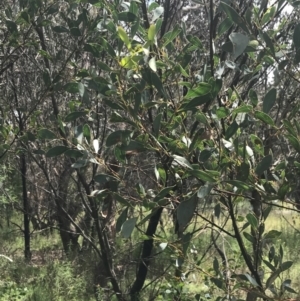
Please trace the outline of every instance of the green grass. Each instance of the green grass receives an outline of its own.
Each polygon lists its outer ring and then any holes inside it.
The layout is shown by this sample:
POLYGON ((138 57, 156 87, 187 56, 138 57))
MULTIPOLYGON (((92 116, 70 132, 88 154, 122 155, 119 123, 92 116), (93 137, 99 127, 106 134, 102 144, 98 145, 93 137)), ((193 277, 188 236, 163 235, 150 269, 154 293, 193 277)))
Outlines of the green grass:
MULTIPOLYGON (((32 263, 26 264, 23 259, 23 240, 20 232, 15 227, 7 228, 3 227, 0 231, 0 240, 3 242, 0 247, 0 254, 4 254, 12 258, 15 262, 11 262, 0 256, 0 301, 18 300, 39 301, 53 300, 58 301, 95 300, 93 284, 93 269, 95 265, 95 258, 90 256, 84 257, 80 260, 69 261, 63 255, 59 234, 55 231, 47 237, 41 233, 32 235, 32 263)), ((196 294, 200 294, 203 299, 210 296, 214 299, 224 293, 212 283, 211 278, 216 276, 213 266, 214 258, 218 260, 221 270, 222 266, 221 258, 214 248, 208 248, 211 242, 211 228, 206 228, 196 234, 190 244, 182 270, 186 278, 184 284, 175 277, 175 267, 167 268, 171 258, 174 263, 176 259, 175 253, 180 254, 180 245, 176 243, 177 238, 171 227, 172 223, 167 216, 164 221, 164 228, 159 225, 158 236, 155 242, 154 254, 160 251, 160 242, 169 241, 168 247, 156 257, 150 267, 149 276, 146 283, 147 287, 142 295, 142 300, 148 300, 151 296, 157 300, 173 300, 173 296, 180 291, 183 300, 193 300, 196 294)), ((294 263, 290 269, 281 274, 281 279, 275 280, 278 287, 281 280, 292 279, 292 286, 296 291, 300 286, 300 260, 299 256, 300 242, 300 216, 295 212, 275 210, 270 215, 265 226, 265 232, 276 229, 282 233, 273 243, 277 251, 282 244, 284 251, 284 261, 290 260, 294 263)), ((126 266, 127 274, 120 274, 122 289, 127 289, 135 275, 136 266, 134 262, 140 253, 140 239, 137 229, 130 240, 124 240, 118 236, 116 247, 118 264, 126 266)), ((232 273, 243 273, 247 270, 236 240, 231 237, 221 233, 217 241, 218 246, 225 252, 232 273)), ((236 290, 236 297, 245 297, 243 291, 236 290)), ((264 258, 268 257, 269 244, 264 250, 264 258)), ((265 279, 270 275, 270 271, 265 265, 265 279)), ((109 298, 100 291, 100 301, 109 298)), ((205 222, 198 222, 196 227, 205 226, 205 222)), ((232 227, 230 223, 226 226, 226 230, 230 231, 232 227)), ((296 298, 292 293, 284 295, 296 298)), ((217 223, 222 226, 222 217, 217 223)), ((245 244, 251 250, 250 242, 245 244)), ((243 226, 244 221, 238 225, 243 226)), ((189 231, 195 229, 191 227, 189 231)))

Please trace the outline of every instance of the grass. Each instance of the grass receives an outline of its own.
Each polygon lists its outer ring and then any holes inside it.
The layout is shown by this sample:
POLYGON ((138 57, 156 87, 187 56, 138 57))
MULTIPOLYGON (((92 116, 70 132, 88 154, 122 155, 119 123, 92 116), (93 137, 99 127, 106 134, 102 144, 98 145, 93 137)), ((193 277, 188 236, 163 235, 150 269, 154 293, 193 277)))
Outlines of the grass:
MULTIPOLYGON (((0 247, 0 254, 4 254, 14 259, 12 263, 0 256, 0 301, 20 300, 33 301, 95 300, 92 276, 94 265, 93 257, 88 257, 83 260, 68 261, 63 255, 59 234, 55 231, 48 237, 41 233, 33 234, 31 243, 33 254, 31 264, 25 264, 23 260, 23 240, 20 232, 16 231, 14 227, 9 228, 5 227, 0 230, 0 239, 3 243, 0 247)), ((196 294, 200 294, 203 300, 211 295, 215 297, 223 293, 211 282, 211 277, 215 277, 215 272, 213 268, 213 261, 217 258, 221 270, 222 266, 220 257, 214 248, 208 249, 211 242, 211 231, 208 227, 193 239, 187 252, 188 256, 185 261, 183 269, 186 279, 183 286, 175 276, 174 267, 167 270, 167 265, 172 257, 174 263, 176 258, 174 252, 180 255, 179 246, 175 244, 176 235, 168 230, 171 225, 169 218, 164 219, 165 226, 158 229, 159 238, 155 241, 155 253, 160 252, 160 242, 169 241, 169 245, 160 255, 156 256, 154 261, 151 265, 143 300, 148 300, 149 296, 154 296, 154 300, 173 300, 173 295, 180 291, 182 295, 182 300, 193 300, 196 294)), ((300 286, 300 260, 299 256, 300 242, 300 217, 296 212, 273 210, 268 218, 265 227, 265 232, 276 229, 282 233, 273 243, 277 251, 282 244, 284 251, 284 261, 293 260, 293 266, 283 273, 276 282, 277 287, 282 279, 292 279, 292 286, 296 291, 300 286)), ((129 278, 134 277, 136 264, 135 259, 140 255, 140 240, 135 229, 132 239, 127 242, 118 237, 116 246, 118 250, 123 251, 117 253, 118 258, 128 271, 121 282, 124 289, 131 283, 129 278)), ((247 271, 236 240, 222 233, 218 239, 217 244, 225 252, 231 272, 243 272, 247 271)), ((264 265, 266 279, 271 271, 264 265)), ((265 259, 268 253, 270 245, 265 247, 265 259)), ((100 300, 105 300, 109 297, 102 293, 100 300)), ((237 291, 237 296, 244 297, 242 291, 237 291)), ((204 222, 198 222, 197 227, 203 226, 204 222)), ((231 225, 227 224, 226 229, 231 231, 231 225)), ((218 223, 222 225, 222 218, 218 223)), ((296 297, 288 294, 285 296, 296 297)), ((114 300, 110 296, 108 300, 114 300)))

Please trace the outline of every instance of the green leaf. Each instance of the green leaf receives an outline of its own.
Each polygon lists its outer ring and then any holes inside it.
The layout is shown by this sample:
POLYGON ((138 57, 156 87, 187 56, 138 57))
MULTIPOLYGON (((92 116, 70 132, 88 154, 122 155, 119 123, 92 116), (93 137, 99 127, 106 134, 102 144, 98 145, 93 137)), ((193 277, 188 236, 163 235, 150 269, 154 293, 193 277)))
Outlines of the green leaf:
POLYGON ((244 162, 242 162, 240 166, 237 166, 237 178, 241 180, 242 181, 246 181, 248 179, 250 172, 250 168, 249 164, 248 164, 244 162))
POLYGON ((17 24, 14 22, 10 20, 6 20, 6 24, 7 28, 9 31, 9 32, 13 34, 14 33, 18 33, 18 31, 17 24))
POLYGON ((260 111, 255 111, 254 116, 256 118, 272 126, 275 126, 275 124, 271 117, 265 113, 260 111))
POLYGON ((288 182, 284 182, 280 187, 281 188, 279 188, 277 193, 278 197, 279 200, 283 200, 284 201, 286 197, 286 195, 289 191, 291 186, 288 182))
POLYGON ((127 11, 128 12, 122 12, 118 14, 118 20, 120 21, 129 22, 133 22, 137 20, 137 16, 131 12, 127 11))
POLYGON ((272 20, 276 13, 276 6, 271 6, 273 7, 268 8, 266 12, 264 14, 261 21, 261 25, 263 25, 272 20))
POLYGON ((259 176, 265 171, 269 169, 271 167, 272 163, 273 160, 272 155, 268 155, 264 157, 258 164, 255 170, 256 174, 259 176))
POLYGON ((189 172, 187 173, 193 176, 194 176, 200 180, 204 181, 205 182, 216 182, 216 179, 206 172, 201 170, 192 170, 188 171, 189 172))
POLYGON ((258 97, 256 91, 255 91, 252 89, 250 89, 248 95, 252 104, 254 107, 257 106, 258 102, 258 97))
POLYGON ((76 111, 74 112, 73 112, 69 114, 65 117, 65 122, 70 122, 75 120, 81 117, 86 116, 86 112, 80 111, 76 111))
POLYGON ((192 99, 196 97, 202 96, 209 93, 210 92, 212 87, 208 84, 203 82, 201 83, 199 83, 196 88, 192 89, 190 89, 184 98, 187 99, 192 99))
POLYGON ((300 145, 299 141, 295 136, 291 135, 287 135, 286 137, 287 137, 290 143, 295 149, 296 151, 300 153, 300 145))
POLYGON ((81 36, 81 32, 79 28, 75 27, 74 27, 70 29, 70 32, 72 36, 76 37, 80 37, 81 36))
POLYGON ((243 105, 245 104, 241 105, 242 106, 235 108, 237 109, 234 109, 232 113, 234 114, 243 113, 248 113, 252 112, 253 108, 253 106, 251 105, 243 105))
POLYGON ((153 22, 157 20, 164 12, 164 7, 160 6, 161 7, 157 7, 152 11, 153 15, 151 22, 153 22))
POLYGON ((212 283, 214 283, 216 286, 217 287, 222 290, 224 290, 224 281, 222 279, 214 277, 211 277, 210 279, 212 283))
POLYGON ((185 158, 177 155, 173 155, 174 161, 180 165, 181 166, 191 169, 193 169, 193 168, 189 161, 185 158))
POLYGON ((85 124, 83 127, 83 134, 84 136, 87 140, 89 143, 91 140, 91 133, 89 125, 85 124))
POLYGON ((229 114, 230 116, 230 110, 228 108, 224 107, 220 107, 216 110, 216 114, 219 119, 227 117, 229 114))
POLYGON ((155 197, 153 200, 153 202, 157 203, 158 202, 164 198, 166 196, 172 191, 173 191, 175 186, 168 186, 170 187, 166 187, 161 190, 155 197))
POLYGON ((246 216, 246 218, 249 223, 253 229, 257 230, 258 228, 258 221, 254 214, 252 213, 248 213, 246 216))
POLYGON ((267 46, 268 47, 269 47, 271 52, 274 57, 275 55, 275 48, 273 43, 267 32, 264 32, 262 35, 263 38, 267 46))
POLYGON ((178 36, 182 29, 180 28, 178 24, 177 24, 171 32, 167 32, 163 37, 163 43, 162 47, 165 47, 170 43, 178 36))
POLYGON ((106 140, 106 146, 109 147, 121 142, 123 142, 132 136, 133 132, 129 130, 117 130, 109 135, 106 140))
POLYGON ((94 181, 100 184, 104 184, 111 181, 117 181, 119 180, 115 177, 111 175, 105 174, 96 174, 98 175, 94 176, 94 181))
POLYGON ((124 222, 121 228, 121 233, 122 237, 126 239, 130 237, 135 227, 135 226, 137 219, 136 217, 132 218, 131 218, 124 222))
POLYGON ((167 98, 166 92, 160 79, 157 75, 157 74, 152 71, 151 69, 147 68, 143 68, 141 72, 142 76, 142 77, 150 86, 154 86, 163 97, 167 98))
POLYGON ((49 87, 51 84, 51 79, 50 74, 48 69, 47 69, 43 71, 43 79, 46 86, 49 87))
POLYGON ((52 30, 57 33, 66 33, 70 31, 65 27, 63 26, 55 26, 51 28, 53 29, 52 30))
POLYGON ((206 95, 196 97, 190 101, 186 103, 183 103, 179 109, 178 112, 182 111, 186 111, 195 109, 197 107, 213 100, 214 99, 211 94, 212 93, 207 93, 209 94, 204 94, 206 95))
POLYGON ((78 93, 79 91, 78 82, 69 82, 71 83, 67 83, 64 87, 64 89, 66 92, 73 93, 78 93))
POLYGON ((129 40, 129 38, 125 30, 120 26, 118 26, 118 34, 121 40, 124 42, 128 49, 132 48, 131 47, 131 44, 129 40))
POLYGON ((233 25, 233 21, 229 18, 228 17, 226 18, 219 24, 218 29, 218 34, 219 36, 228 31, 231 26, 233 25))
POLYGON ((258 287, 259 286, 256 281, 253 277, 246 273, 244 274, 248 280, 253 286, 258 287))
POLYGON ((267 114, 268 114, 274 105, 276 101, 276 96, 277 90, 274 88, 273 88, 269 90, 265 96, 263 102, 263 112, 267 114))
POLYGON ((111 69, 108 65, 103 62, 99 61, 97 61, 97 63, 101 70, 108 71, 109 71, 110 73, 111 69))
POLYGON ((122 226, 125 222, 127 220, 128 212, 128 207, 126 207, 122 212, 118 218, 116 224, 116 231, 117 233, 121 231, 122 226))
POLYGON ((64 154, 65 156, 70 157, 76 159, 83 157, 84 154, 80 151, 75 149, 71 149, 67 150, 64 154))
POLYGON ((234 186, 238 188, 238 189, 247 190, 252 189, 250 188, 252 187, 247 184, 241 181, 235 180, 227 180, 229 181, 224 181, 224 182, 234 186))
POLYGON ((266 240, 273 240, 279 238, 281 236, 282 232, 275 230, 271 230, 265 234, 263 238, 266 240))
POLYGON ((66 152, 69 149, 65 146, 56 146, 52 148, 47 151, 46 156, 47 157, 55 157, 60 155, 66 152))
POLYGON ((229 37, 229 38, 233 45, 233 58, 235 59, 242 54, 248 45, 249 41, 249 37, 240 33, 231 33, 229 37))
POLYGON ((41 129, 38 131, 38 135, 40 139, 56 139, 56 135, 51 131, 47 129, 41 129))
POLYGON ((296 49, 300 49, 300 23, 299 23, 295 26, 293 36, 293 41, 296 49))
POLYGON ((297 135, 296 131, 295 131, 291 122, 287 119, 286 119, 282 121, 285 127, 290 134, 296 137, 297 135))
POLYGON ((156 33, 156 26, 155 24, 151 24, 148 30, 148 39, 150 42, 154 42, 155 37, 156 33))
POLYGON ((269 288, 274 282, 282 272, 290 268, 293 264, 293 262, 292 261, 288 261, 283 263, 282 264, 278 269, 273 272, 267 280, 266 283, 266 288, 269 288))
POLYGON ((224 2, 220 2, 220 7, 227 15, 231 21, 232 21, 240 27, 247 33, 249 34, 249 31, 246 25, 246 21, 230 6, 224 2))
POLYGON ((212 189, 214 185, 210 184, 206 184, 203 186, 201 186, 197 193, 197 197, 200 198, 204 198, 210 194, 210 192, 212 189))
POLYGON ((225 139, 228 140, 236 133, 239 127, 239 126, 235 120, 234 120, 231 125, 227 128, 225 135, 225 139))
POLYGON ((184 229, 188 224, 191 220, 193 216, 198 203, 198 201, 195 194, 191 198, 185 201, 182 201, 177 208, 176 212, 177 214, 177 219, 179 226, 179 232, 183 231, 184 229))
POLYGON ((246 232, 243 232, 244 237, 251 243, 253 244, 254 243, 254 239, 252 235, 246 232))
POLYGON ((163 115, 164 114, 160 113, 155 117, 153 124, 154 136, 157 138, 158 137, 161 125, 161 120, 163 115))

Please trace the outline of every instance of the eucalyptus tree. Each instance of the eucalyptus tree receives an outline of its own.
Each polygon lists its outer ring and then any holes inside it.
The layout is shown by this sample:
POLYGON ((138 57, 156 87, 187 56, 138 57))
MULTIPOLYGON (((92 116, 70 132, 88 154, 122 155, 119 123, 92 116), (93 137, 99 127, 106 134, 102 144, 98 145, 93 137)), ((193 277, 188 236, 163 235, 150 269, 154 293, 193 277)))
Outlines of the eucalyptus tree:
POLYGON ((264 256, 263 241, 277 238, 280 232, 273 230, 266 233, 264 225, 276 199, 285 201, 288 193, 297 192, 299 186, 293 175, 299 172, 298 154, 300 150, 297 100, 300 33, 298 1, 278 1, 274 3, 250 1, 197 1, 193 3, 167 0, 149 3, 145 1, 27 1, 11 2, 7 0, 1 3, 1 58, 0 73, 5 85, 1 86, 2 125, 1 129, 3 144, 1 157, 16 154, 20 160, 19 171, 22 179, 25 244, 25 257, 30 258, 30 219, 36 228, 57 226, 66 253, 77 257, 78 251, 95 253, 97 257, 95 283, 106 289, 108 299, 114 297, 120 300, 137 300, 152 289, 150 298, 160 298, 165 294, 163 283, 171 285, 169 297, 178 300, 184 298, 184 285, 190 273, 189 268, 195 271, 201 266, 205 253, 193 260, 189 256, 195 236, 211 228, 211 242, 206 249, 214 248, 218 254, 212 263, 213 273, 209 279, 219 290, 219 297, 232 298, 243 289, 248 300, 266 296, 269 290, 279 298, 286 291, 293 292, 287 279, 276 291, 275 281, 293 262, 283 260, 283 250, 272 248, 267 260, 264 256), (222 234, 236 239, 244 262, 245 273, 235 272, 228 259, 228 251, 220 247, 222 234), (252 206, 243 216, 236 213, 236 207, 241 201, 252 206), (167 228, 159 227, 168 216, 169 211, 173 217, 167 228), (271 270, 271 276, 265 277, 261 267, 263 263, 271 270), (165 258, 169 258, 155 270, 155 262, 165 258), (214 214, 205 209, 210 201, 214 207, 214 214), (217 220, 223 216, 224 225, 217 220), (136 245, 132 237, 139 238, 136 245))

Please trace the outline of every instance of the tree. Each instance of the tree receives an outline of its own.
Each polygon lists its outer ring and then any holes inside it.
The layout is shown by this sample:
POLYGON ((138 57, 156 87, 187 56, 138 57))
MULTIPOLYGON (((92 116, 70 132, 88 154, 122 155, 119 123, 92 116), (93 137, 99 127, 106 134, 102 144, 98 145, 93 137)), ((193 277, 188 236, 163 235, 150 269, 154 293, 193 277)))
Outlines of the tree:
MULTIPOLYGON (((264 225, 277 200, 285 201, 289 193, 297 194, 299 184, 294 175, 299 172, 298 155, 300 151, 297 94, 300 39, 298 17, 298 2, 277 1, 273 6, 264 0, 260 5, 255 1, 198 2, 194 5, 177 1, 148 2, 64 1, 22 1, 13 4, 8 0, 3 2, 1 63, 0 74, 7 84, 1 86, 2 104, 2 137, 4 144, 1 157, 8 157, 12 151, 20 155, 19 171, 22 178, 25 245, 25 256, 30 259, 30 239, 29 218, 36 227, 51 226, 56 221, 65 252, 76 257, 81 249, 98 255, 96 284, 112 286, 110 292, 119 300, 140 300, 148 276, 156 284, 171 269, 174 301, 182 298, 187 266, 185 262, 195 235, 206 228, 197 226, 200 218, 212 229, 210 248, 215 247, 220 258, 213 261, 214 276, 209 279, 230 298, 239 290, 246 290, 248 300, 266 296, 268 288, 277 298, 291 289, 284 280, 280 290, 275 292, 274 280, 293 263, 289 261, 283 262, 283 249, 272 250, 267 261, 264 257, 263 243, 281 234, 274 230, 266 232, 264 225), (237 241, 245 266, 245 272, 231 271, 224 249, 219 246, 219 233, 224 233, 237 241), (117 256, 117 237, 125 239, 122 248, 133 248, 128 241, 134 232, 142 242, 134 248, 136 265, 123 265, 124 256, 117 256), (151 263, 159 257, 167 251, 171 259, 156 276, 149 275, 151 263), (176 235, 159 235, 159 223, 166 218, 165 210, 173 215, 172 224, 166 231, 176 235), (252 209, 239 217, 235 211, 240 202, 250 203, 252 209), (127 282, 123 282, 116 268, 117 264, 121 266, 127 282), (262 272, 263 263, 272 271, 267 279, 262 272), (213 217, 205 208, 209 201, 214 207, 213 217), (221 225, 216 221, 222 214, 227 224, 221 225), (294 8, 291 13, 284 13, 284 7, 294 8), (40 175, 38 181, 33 181, 35 173, 40 175), (238 219, 245 221, 241 228, 238 219), (28 198, 28 182, 31 192, 28 198), (81 235, 84 243, 78 243, 81 235), (160 246, 161 252, 154 252, 160 246)), ((151 297, 156 298, 161 292, 156 290, 151 297)), ((193 264, 199 267, 201 260, 193 264)))

